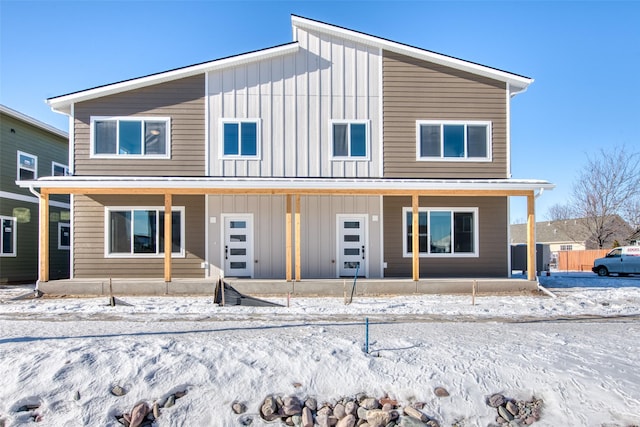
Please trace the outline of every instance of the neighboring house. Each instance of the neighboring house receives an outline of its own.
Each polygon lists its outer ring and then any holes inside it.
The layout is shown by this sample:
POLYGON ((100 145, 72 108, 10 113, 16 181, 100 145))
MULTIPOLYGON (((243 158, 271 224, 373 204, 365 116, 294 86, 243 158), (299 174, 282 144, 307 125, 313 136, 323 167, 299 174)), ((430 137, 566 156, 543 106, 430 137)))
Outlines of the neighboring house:
MULTIPOLYGON (((0 243, 0 283, 14 283, 35 282, 38 278, 38 265, 39 199, 28 190, 15 184, 17 180, 23 181, 53 176, 68 176, 68 134, 55 128, 0 104, 0 220, 1 224, 0 243)), ((70 208, 68 195, 56 195, 49 200, 49 274, 52 279, 69 278, 70 239, 70 208)))
MULTIPOLYGON (((583 250, 599 249, 597 242, 593 235, 585 226, 585 219, 581 218, 572 219, 540 222, 536 223, 536 242, 549 245, 551 253, 556 253, 560 251, 583 250)), ((626 221, 617 215, 612 215, 610 219, 612 234, 605 241, 603 248, 613 248, 616 242, 621 245, 628 240, 633 231, 626 221)), ((521 244, 526 243, 526 224, 515 224, 511 226, 511 240, 512 244, 521 244)))
POLYGON ((626 241, 629 245, 634 246, 640 246, 640 229, 638 229, 626 239, 626 241))
POLYGON ((318 279, 360 276, 371 278, 509 277, 508 205, 510 196, 526 197, 533 227, 535 193, 555 186, 545 181, 511 179, 510 100, 533 83, 530 78, 305 18, 292 16, 294 42, 56 97, 47 100, 53 110, 69 116, 73 176, 39 179, 35 185, 45 196, 71 193, 73 209, 73 278, 190 278, 242 277, 285 280, 318 279))

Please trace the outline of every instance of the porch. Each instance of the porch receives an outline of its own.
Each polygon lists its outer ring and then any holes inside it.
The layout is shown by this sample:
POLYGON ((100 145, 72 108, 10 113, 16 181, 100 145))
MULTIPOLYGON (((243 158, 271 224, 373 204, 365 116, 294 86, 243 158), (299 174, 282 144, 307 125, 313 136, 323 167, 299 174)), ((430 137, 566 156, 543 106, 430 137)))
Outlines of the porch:
MULTIPOLYGON (((354 295, 361 296, 439 294, 470 294, 475 280, 478 294, 531 292, 537 290, 537 282, 524 278, 435 278, 415 280, 409 278, 357 279, 354 295)), ((160 279, 109 279, 72 279, 41 282, 38 287, 40 291, 49 296, 75 295, 80 296, 94 296, 109 295, 111 286, 114 296, 131 295, 188 295, 213 296, 216 284, 216 280, 200 279, 174 279, 168 283, 160 279)), ((351 294, 354 279, 311 279, 295 282, 288 282, 284 280, 226 279, 227 283, 243 294, 261 297, 271 296, 286 297, 289 293, 295 297, 340 297, 351 294)))

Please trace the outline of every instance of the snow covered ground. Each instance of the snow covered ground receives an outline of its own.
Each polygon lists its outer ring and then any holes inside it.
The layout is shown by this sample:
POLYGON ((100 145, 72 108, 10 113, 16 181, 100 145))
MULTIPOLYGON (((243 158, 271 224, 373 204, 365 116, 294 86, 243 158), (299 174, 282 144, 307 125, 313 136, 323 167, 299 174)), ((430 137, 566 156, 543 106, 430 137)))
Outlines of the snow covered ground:
MULTIPOLYGON (((387 394, 405 404, 425 402, 423 412, 439 421, 441 426, 487 426, 494 421, 496 411, 485 404, 486 397, 498 392, 517 399, 541 398, 544 402, 543 417, 535 426, 640 426, 640 277, 602 278, 592 273, 556 273, 540 279, 558 298, 536 295, 480 296, 472 306, 470 296, 431 295, 356 299, 349 306, 340 298, 293 298, 289 308, 219 307, 206 297, 123 297, 130 306, 109 307, 106 298, 79 298, 10 300, 28 288, 0 289, 0 418, 8 427, 31 423, 31 412, 17 412, 25 404, 38 403, 43 426, 118 426, 114 416, 128 411, 140 400, 151 402, 182 390, 189 392, 171 408, 163 410, 156 426, 234 426, 240 423, 229 407, 234 400, 246 402, 250 413, 257 413, 260 401, 269 394, 307 396, 330 402, 362 392, 378 397, 387 394), (370 321, 370 352, 363 352, 365 317, 370 321), (109 393, 114 384, 123 386, 128 393, 120 398, 109 393), (432 390, 440 385, 448 390, 450 397, 436 397, 432 390)), ((254 426, 267 425, 255 417, 254 426)), ((286 306, 286 299, 270 299, 286 306)))

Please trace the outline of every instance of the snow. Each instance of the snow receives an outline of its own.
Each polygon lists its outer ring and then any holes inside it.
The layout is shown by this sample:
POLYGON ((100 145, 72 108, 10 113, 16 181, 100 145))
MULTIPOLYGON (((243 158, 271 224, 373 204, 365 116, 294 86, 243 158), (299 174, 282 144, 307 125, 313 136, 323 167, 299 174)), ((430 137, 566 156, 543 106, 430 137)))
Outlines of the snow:
MULTIPOLYGON (((558 298, 531 294, 479 296, 473 306, 469 295, 437 295, 357 298, 347 306, 341 298, 293 298, 289 308, 219 307, 206 297, 121 297, 132 306, 109 307, 107 298, 10 299, 32 288, 0 288, 0 417, 9 427, 31 423, 30 413, 16 411, 26 403, 41 403, 42 426, 90 425, 119 426, 114 416, 129 411, 140 400, 152 401, 182 390, 189 391, 174 407, 163 410, 156 426, 238 426, 238 418, 229 408, 236 399, 248 403, 250 413, 257 413, 259 402, 269 394, 307 396, 330 402, 362 392, 378 397, 387 394, 405 404, 420 401, 425 403, 424 412, 444 426, 485 426, 494 421, 496 411, 485 404, 485 399, 496 391, 517 399, 543 398, 543 417, 535 426, 626 426, 640 424, 640 323, 640 277, 603 278, 591 273, 554 273, 539 280, 558 298), (363 352, 365 317, 370 321, 370 352, 363 352), (116 383, 126 388, 127 394, 118 398, 108 392, 116 383), (451 396, 439 399, 432 392, 438 385, 447 389, 451 396)), ((271 425, 255 417, 254 426, 271 425)), ((285 306, 284 298, 269 298, 285 306)))

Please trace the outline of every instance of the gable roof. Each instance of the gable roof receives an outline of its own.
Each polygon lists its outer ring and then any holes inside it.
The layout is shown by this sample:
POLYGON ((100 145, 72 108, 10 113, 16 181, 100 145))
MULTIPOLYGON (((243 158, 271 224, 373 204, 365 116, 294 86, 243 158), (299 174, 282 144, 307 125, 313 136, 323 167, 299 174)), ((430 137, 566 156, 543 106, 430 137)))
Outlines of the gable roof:
POLYGON ((0 112, 7 115, 41 129, 47 132, 55 134, 63 138, 68 141, 68 133, 64 131, 26 115, 22 113, 8 107, 4 105, 0 104, 0 112))
POLYGON ((299 49, 299 45, 296 39, 296 28, 328 34, 367 45, 413 57, 501 81, 509 85, 510 96, 523 92, 534 80, 527 77, 419 48, 360 32, 291 14, 294 41, 285 44, 183 67, 126 80, 54 97, 47 99, 48 103, 54 111, 70 114, 72 103, 84 101, 165 82, 184 78, 219 69, 232 67, 242 64, 293 53, 299 49))
POLYGON ((510 84, 512 95, 522 92, 533 82, 531 78, 472 62, 420 48, 361 32, 295 15, 292 15, 292 25, 299 28, 334 35, 345 39, 394 52, 441 65, 487 77, 510 84))

